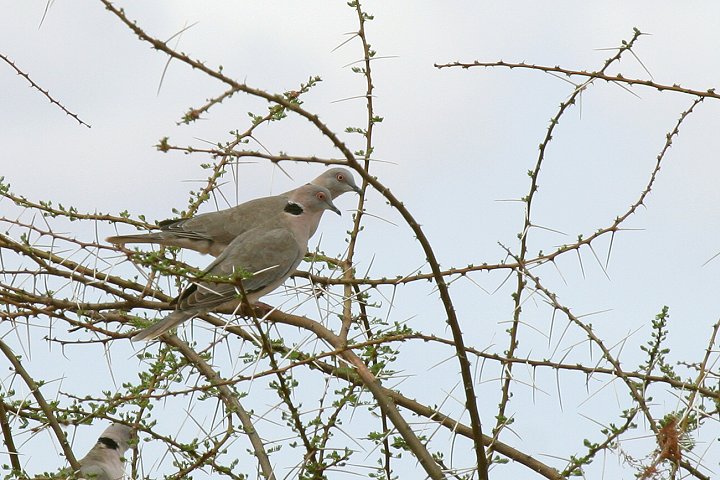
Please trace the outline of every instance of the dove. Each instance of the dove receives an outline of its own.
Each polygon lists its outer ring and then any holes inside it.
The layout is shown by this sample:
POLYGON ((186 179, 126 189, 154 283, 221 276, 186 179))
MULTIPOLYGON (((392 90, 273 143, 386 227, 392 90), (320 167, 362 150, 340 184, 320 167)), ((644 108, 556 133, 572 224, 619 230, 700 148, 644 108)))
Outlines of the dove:
POLYGON ((325 210, 330 210, 340 215, 339 211, 332 202, 329 190, 311 183, 292 191, 279 213, 268 211, 269 220, 238 235, 204 271, 199 280, 183 291, 175 301, 176 310, 157 323, 141 331, 132 337, 132 341, 153 340, 174 327, 195 316, 225 305, 234 307, 244 291, 247 303, 252 305, 260 298, 280 286, 295 270, 307 252, 307 243, 316 229, 325 210), (223 277, 223 279, 234 279, 233 283, 202 280, 203 276, 223 277), (242 273, 250 273, 251 277, 240 280, 242 273))
POLYGON ((88 453, 88 454, 79 461, 81 467, 76 478, 90 480, 122 480, 124 476, 124 460, 123 456, 130 447, 129 442, 136 437, 131 428, 125 425, 113 423, 102 433, 97 442, 88 453))
MULTIPOLYGON (((186 248, 217 257, 236 237, 262 224, 281 212, 288 200, 298 188, 280 195, 258 198, 228 209, 201 214, 187 219, 161 221, 160 225, 161 231, 152 233, 114 236, 105 239, 110 243, 122 245, 129 243, 149 243, 186 248)), ((331 200, 346 192, 353 191, 360 193, 352 175, 346 168, 330 168, 309 183, 321 186, 329 191, 331 200)), ((310 235, 314 234, 317 227, 317 223, 310 235)))

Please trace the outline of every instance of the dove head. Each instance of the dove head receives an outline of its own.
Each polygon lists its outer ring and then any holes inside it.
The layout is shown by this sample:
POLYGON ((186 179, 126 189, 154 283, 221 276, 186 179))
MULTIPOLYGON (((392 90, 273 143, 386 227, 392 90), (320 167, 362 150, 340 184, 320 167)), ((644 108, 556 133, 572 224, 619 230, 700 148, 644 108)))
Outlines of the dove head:
POLYGON ((327 189, 330 193, 332 199, 336 198, 340 195, 346 192, 353 191, 359 194, 361 192, 360 188, 356 185, 355 181, 350 171, 344 168, 337 167, 328 169, 322 174, 313 180, 312 184, 321 186, 327 189))
POLYGON ((330 210, 340 215, 342 214, 333 203, 330 191, 324 187, 312 184, 307 184, 295 190, 288 200, 288 202, 285 208, 285 212, 293 216, 302 217, 321 215, 324 210, 330 210))
POLYGON ((106 429, 98 439, 98 443, 102 443, 108 448, 116 449, 120 455, 121 455, 130 448, 130 440, 137 438, 131 427, 117 423, 113 423, 106 429))

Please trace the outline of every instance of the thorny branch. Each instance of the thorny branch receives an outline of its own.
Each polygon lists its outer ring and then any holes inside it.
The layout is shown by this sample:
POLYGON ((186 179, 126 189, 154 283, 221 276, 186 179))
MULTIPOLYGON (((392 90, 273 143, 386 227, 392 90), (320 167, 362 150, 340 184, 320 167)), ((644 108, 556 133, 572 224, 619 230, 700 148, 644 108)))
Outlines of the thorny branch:
POLYGON ((44 89, 31 79, 29 75, 18 67, 17 67, 15 63, 6 56, 0 53, 0 58, 12 68, 19 75, 25 78, 35 90, 39 91, 42 94, 53 104, 60 108, 64 112, 76 120, 79 124, 91 129, 91 126, 80 119, 78 115, 70 111, 61 103, 50 95, 48 91, 44 89))
POLYGON ((0 349, 12 366, 13 370, 19 375, 27 386, 31 394, 35 399, 42 410, 46 420, 53 432, 61 447, 66 458, 74 471, 80 470, 80 466, 68 442, 65 434, 62 430, 51 405, 47 401, 41 392, 39 386, 23 366, 20 360, 8 345, 4 341, 0 340, 0 349))
POLYGON ((496 62, 482 62, 477 61, 470 63, 456 62, 444 64, 435 64, 438 69, 456 67, 467 69, 474 67, 484 67, 488 68, 499 67, 503 67, 513 69, 525 69, 536 70, 548 73, 555 73, 565 75, 568 77, 584 77, 588 79, 578 90, 597 79, 612 83, 643 86, 662 91, 668 91, 703 98, 720 99, 720 94, 716 93, 714 88, 703 90, 694 89, 682 87, 676 84, 671 85, 661 84, 651 80, 647 80, 628 78, 620 74, 614 75, 610 75, 602 71, 593 71, 593 72, 574 70, 553 66, 555 67, 524 63, 496 62))

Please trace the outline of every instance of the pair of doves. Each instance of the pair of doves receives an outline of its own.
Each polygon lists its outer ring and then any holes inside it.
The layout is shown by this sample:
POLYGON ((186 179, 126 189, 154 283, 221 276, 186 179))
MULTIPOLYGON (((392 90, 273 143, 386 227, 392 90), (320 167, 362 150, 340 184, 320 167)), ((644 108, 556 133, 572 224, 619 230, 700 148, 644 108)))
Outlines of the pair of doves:
MULTIPOLYGON (((351 191, 360 192, 351 173, 344 168, 331 168, 307 184, 279 195, 255 199, 229 209, 198 215, 191 218, 160 223, 161 232, 108 237, 107 242, 122 245, 129 243, 150 243, 191 249, 218 257, 204 271, 202 276, 233 278, 241 272, 250 272, 251 276, 242 280, 242 290, 248 303, 252 304, 281 285, 295 270, 306 254, 308 241, 316 231, 324 210, 331 210, 340 215, 332 200, 342 194, 351 191)), ((160 321, 133 336, 132 341, 153 340, 179 324, 195 316, 226 304, 236 306, 239 289, 234 283, 208 281, 196 281, 176 298, 176 310, 160 321)))

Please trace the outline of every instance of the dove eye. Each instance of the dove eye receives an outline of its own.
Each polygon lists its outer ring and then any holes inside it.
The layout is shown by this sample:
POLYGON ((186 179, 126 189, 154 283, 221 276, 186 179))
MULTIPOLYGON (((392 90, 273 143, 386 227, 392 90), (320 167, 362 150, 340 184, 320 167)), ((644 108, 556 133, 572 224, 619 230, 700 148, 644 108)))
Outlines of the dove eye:
POLYGON ((338 181, 342 182, 345 181, 345 176, 342 174, 338 174, 336 177, 338 181))
POLYGON ((325 201, 326 197, 324 193, 322 192, 318 192, 315 197, 322 201, 325 201))

